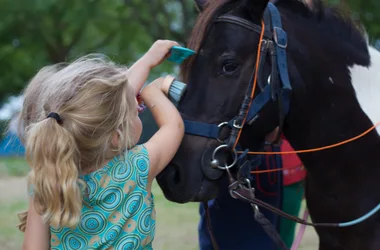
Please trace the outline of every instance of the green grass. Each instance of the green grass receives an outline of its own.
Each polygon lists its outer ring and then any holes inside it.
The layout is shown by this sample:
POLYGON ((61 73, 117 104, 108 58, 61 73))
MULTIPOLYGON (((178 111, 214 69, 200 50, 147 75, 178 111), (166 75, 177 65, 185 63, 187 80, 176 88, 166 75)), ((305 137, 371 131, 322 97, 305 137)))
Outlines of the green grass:
MULTIPOLYGON (((157 217, 156 234, 154 242, 154 249, 172 249, 191 250, 198 249, 197 242, 197 225, 199 218, 197 211, 198 211, 198 205, 193 203, 184 205, 177 204, 167 201, 156 183, 153 186, 153 191, 155 195, 155 201, 157 217)), ((0 200, 0 249, 14 250, 21 249, 23 234, 15 227, 18 223, 17 213, 27 209, 27 201, 22 198, 13 197, 5 202, 0 200)))
MULTIPOLYGON (((152 191, 155 196, 156 216, 157 223, 155 240, 153 245, 155 250, 170 250, 174 249, 189 250, 193 250, 198 249, 197 227, 199 219, 197 203, 182 204, 178 204, 167 201, 156 182, 153 182, 152 191)), ((25 178, 14 178, 25 176, 28 171, 28 167, 24 159, 20 158, 0 158, 0 182, 2 189, 0 192, 0 250, 15 250, 21 249, 23 238, 23 234, 15 227, 18 223, 17 213, 21 212, 27 209, 26 192, 25 178), (7 192, 8 187, 11 192, 7 192)), ((300 249, 305 250, 317 249, 316 237, 312 234, 308 234, 303 240, 300 249)))
MULTIPOLYGON (((155 196, 156 216, 156 234, 154 242, 154 249, 170 250, 172 249, 191 250, 198 249, 197 226, 199 218, 198 211, 198 204, 192 203, 183 205, 170 202, 166 200, 162 192, 155 181, 152 187, 152 192, 155 196)), ((25 194, 25 178, 17 178, 18 181, 14 182, 14 177, 24 177, 29 170, 24 158, 0 158, 0 182, 10 182, 4 185, 7 188, 16 189, 20 189, 19 192, 15 192, 15 194, 0 196, 0 250, 15 250, 21 249, 23 238, 23 234, 15 227, 19 223, 17 213, 27 210, 27 202, 25 194), (20 183, 24 185, 15 185, 15 183, 20 183)), ((6 190, 1 190, 0 192, 6 192, 6 190)))
POLYGON ((3 176, 7 176, 20 177, 24 176, 28 173, 29 169, 29 168, 24 158, 21 157, 3 158, 4 157, 0 158, 0 177, 3 176))
POLYGON ((16 213, 23 211, 27 208, 27 201, 19 199, 18 200, 7 202, 0 201, 1 204, 0 209, 0 249, 7 249, 12 250, 21 249, 23 234, 15 227, 19 222, 16 213))

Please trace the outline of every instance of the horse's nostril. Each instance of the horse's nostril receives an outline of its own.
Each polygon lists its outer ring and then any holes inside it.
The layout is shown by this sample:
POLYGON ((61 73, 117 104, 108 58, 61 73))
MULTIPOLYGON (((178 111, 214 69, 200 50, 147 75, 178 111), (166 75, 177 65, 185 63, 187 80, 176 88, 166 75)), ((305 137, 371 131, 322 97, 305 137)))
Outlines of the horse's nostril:
POLYGON ((180 183, 180 176, 179 172, 177 168, 175 168, 173 179, 173 181, 176 185, 180 183))
POLYGON ((179 184, 181 180, 179 170, 179 166, 175 164, 170 164, 170 166, 169 166, 171 170, 172 178, 174 184, 177 185, 179 184))

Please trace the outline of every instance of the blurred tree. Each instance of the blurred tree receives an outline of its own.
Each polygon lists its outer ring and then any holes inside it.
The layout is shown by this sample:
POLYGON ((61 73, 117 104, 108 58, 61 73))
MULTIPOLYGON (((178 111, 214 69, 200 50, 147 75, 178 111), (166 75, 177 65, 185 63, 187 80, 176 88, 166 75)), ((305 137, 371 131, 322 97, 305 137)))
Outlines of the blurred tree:
MULTIPOLYGON (((130 64, 140 56, 155 39, 172 39, 184 44, 187 36, 191 31, 196 15, 193 0, 152 0, 148 1, 134 0, 83 0, 79 1, 71 0, 35 0, 31 1, 19 0, 0 0, 0 14, 2 18, 0 25, 0 108, 8 96, 18 94, 30 78, 41 67, 48 64, 69 60, 81 55, 92 52, 100 52, 105 53, 117 62, 130 64)), ((354 18, 363 22, 369 32, 371 43, 376 43, 380 37, 380 0, 325 0, 331 3, 345 2, 351 9, 354 18)), ((161 72, 171 72, 176 69, 172 63, 166 63, 153 71, 152 77, 156 77, 161 72)))
POLYGON ((365 27, 369 35, 370 43, 375 45, 379 50, 380 48, 380 0, 365 0, 367 1, 359 0, 328 0, 326 1, 332 4, 339 4, 343 3, 344 6, 349 9, 352 15, 353 19, 362 23, 365 27))
MULTIPOLYGON (((188 0, 156 0, 152 1, 130 0, 64 0, 36 0, 32 1, 18 0, 0 0, 0 14, 2 18, 0 25, 0 107, 10 95, 18 94, 38 69, 45 65, 69 60, 88 53, 95 52, 105 53, 112 59, 120 63, 130 64, 139 57, 147 50, 154 40, 161 39, 172 39, 184 44, 186 40, 186 35, 191 30, 196 11, 192 2, 188 0)), ((153 71, 153 76, 157 76, 158 72, 170 72, 174 70, 174 64, 166 63, 153 71)))

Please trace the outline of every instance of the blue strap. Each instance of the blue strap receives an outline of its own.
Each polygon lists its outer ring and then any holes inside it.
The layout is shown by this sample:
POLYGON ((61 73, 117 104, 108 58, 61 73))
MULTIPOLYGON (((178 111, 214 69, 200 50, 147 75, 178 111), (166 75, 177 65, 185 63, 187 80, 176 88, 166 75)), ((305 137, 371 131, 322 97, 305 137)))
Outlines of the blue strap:
POLYGON ((247 122, 251 121, 261 110, 269 101, 271 98, 271 86, 268 84, 260 94, 256 96, 254 100, 253 100, 249 110, 248 113, 246 121, 247 122))
POLYGON ((185 120, 184 121, 185 129, 185 133, 188 134, 201 136, 211 138, 217 139, 219 137, 220 131, 222 128, 217 125, 213 124, 209 124, 200 122, 185 120))
POLYGON ((360 223, 366 220, 379 211, 380 211, 380 202, 378 205, 366 214, 355 220, 343 223, 338 223, 339 227, 347 227, 355 225, 360 223))
POLYGON ((272 19, 273 31, 274 40, 276 44, 277 57, 277 61, 280 77, 283 84, 284 89, 291 90, 291 86, 289 78, 287 63, 286 49, 288 41, 287 34, 282 28, 281 16, 278 10, 274 4, 270 3, 269 2, 268 7, 270 11, 272 19))
POLYGON ((288 114, 290 107, 290 92, 292 91, 285 89, 284 89, 282 94, 283 98, 283 111, 285 115, 288 114))

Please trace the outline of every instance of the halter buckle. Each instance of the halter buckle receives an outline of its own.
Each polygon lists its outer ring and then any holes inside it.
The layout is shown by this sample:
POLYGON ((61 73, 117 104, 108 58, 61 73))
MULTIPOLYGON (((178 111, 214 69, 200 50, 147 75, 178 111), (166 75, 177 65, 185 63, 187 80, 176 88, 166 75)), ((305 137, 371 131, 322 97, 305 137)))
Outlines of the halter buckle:
POLYGON ((234 120, 233 125, 234 128, 238 129, 242 129, 243 127, 243 125, 241 124, 237 124, 237 120, 234 120))
POLYGON ((281 49, 286 49, 288 44, 287 39, 287 34, 282 28, 278 27, 274 27, 273 32, 274 36, 274 40, 278 47, 283 48, 281 49))

